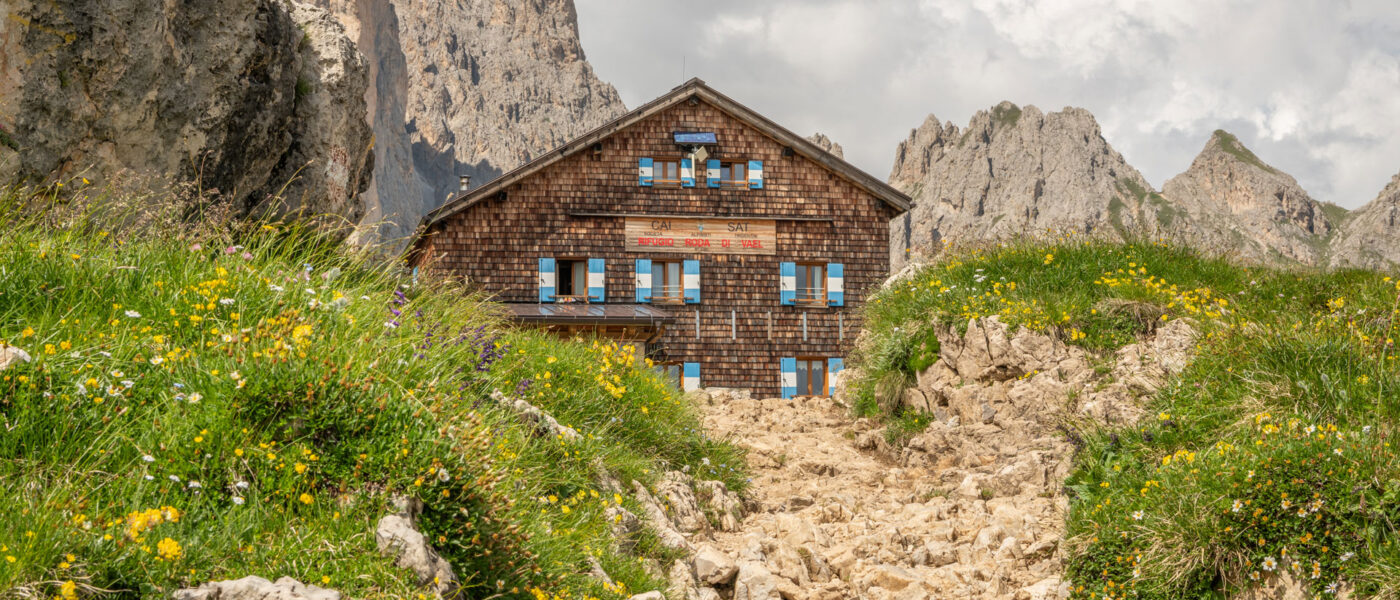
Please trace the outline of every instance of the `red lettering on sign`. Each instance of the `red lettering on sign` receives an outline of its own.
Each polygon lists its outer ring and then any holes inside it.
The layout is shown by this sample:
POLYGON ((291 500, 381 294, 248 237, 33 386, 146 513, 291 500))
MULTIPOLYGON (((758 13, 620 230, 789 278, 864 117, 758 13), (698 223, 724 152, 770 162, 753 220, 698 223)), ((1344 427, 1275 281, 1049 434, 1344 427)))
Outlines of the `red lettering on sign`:
POLYGON ((708 239, 687 238, 685 241, 685 245, 689 247, 709 247, 710 243, 708 239))
POLYGON ((731 241, 727 239, 723 239, 725 240, 722 240, 721 245, 724 249, 730 247, 731 241))
POLYGON ((763 248, 761 240, 743 240, 743 248, 763 248))

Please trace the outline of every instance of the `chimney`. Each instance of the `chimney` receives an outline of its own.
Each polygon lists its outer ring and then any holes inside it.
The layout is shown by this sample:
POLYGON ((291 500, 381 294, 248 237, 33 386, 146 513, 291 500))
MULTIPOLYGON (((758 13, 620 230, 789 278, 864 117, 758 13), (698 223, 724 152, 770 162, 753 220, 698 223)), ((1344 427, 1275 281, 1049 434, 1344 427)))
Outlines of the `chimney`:
POLYGON ((468 190, 470 182, 470 175, 459 175, 459 192, 465 192, 468 190))

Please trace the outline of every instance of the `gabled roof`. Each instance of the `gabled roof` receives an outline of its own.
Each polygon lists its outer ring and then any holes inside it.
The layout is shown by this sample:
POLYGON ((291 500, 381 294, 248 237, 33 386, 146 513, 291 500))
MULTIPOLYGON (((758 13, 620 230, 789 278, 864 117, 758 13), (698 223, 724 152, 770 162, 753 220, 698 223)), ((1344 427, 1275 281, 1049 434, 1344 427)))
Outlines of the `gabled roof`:
POLYGON ((457 196, 426 215, 423 220, 424 225, 435 224, 494 194, 575 153, 591 148, 593 144, 617 132, 693 97, 701 99, 753 127, 794 151, 853 183, 901 212, 909 210, 911 199, 898 190, 747 107, 712 89, 700 78, 693 78, 664 95, 536 158, 475 189, 457 196))

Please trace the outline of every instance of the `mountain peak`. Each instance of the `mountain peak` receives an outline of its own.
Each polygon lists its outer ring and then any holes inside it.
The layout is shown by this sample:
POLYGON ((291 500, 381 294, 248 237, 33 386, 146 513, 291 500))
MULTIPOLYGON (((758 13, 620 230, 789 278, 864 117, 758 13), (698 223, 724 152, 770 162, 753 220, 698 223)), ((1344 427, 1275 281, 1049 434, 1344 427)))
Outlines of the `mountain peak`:
POLYGON ((1246 164, 1276 175, 1283 175, 1280 171, 1264 162, 1244 145, 1236 136, 1222 129, 1216 129, 1207 142, 1197 160, 1204 156, 1222 153, 1246 164))
POLYGON ((1237 137, 1225 130, 1216 130, 1186 171, 1167 181, 1163 187, 1164 196, 1188 215, 1194 227, 1183 233, 1196 243, 1228 250, 1246 258, 1262 262, 1276 262, 1279 258, 1314 265, 1326 263, 1326 245, 1335 228, 1326 208, 1303 189, 1294 178, 1267 164, 1241 143, 1237 137))
POLYGON ((931 116, 899 146, 890 182, 916 200, 914 208, 894 228, 891 245, 893 266, 896 270, 912 255, 932 255, 940 250, 945 240, 955 243, 972 243, 1050 230, 1087 232, 1105 229, 1126 232, 1155 227, 1160 199, 1149 183, 1108 144, 1090 112, 1072 107, 1046 114, 1033 105, 1020 106, 1008 101, 977 112, 962 131, 931 116))
POLYGON ((839 158, 844 158, 844 154, 842 146, 832 140, 827 136, 819 131, 805 138, 827 152, 839 158))

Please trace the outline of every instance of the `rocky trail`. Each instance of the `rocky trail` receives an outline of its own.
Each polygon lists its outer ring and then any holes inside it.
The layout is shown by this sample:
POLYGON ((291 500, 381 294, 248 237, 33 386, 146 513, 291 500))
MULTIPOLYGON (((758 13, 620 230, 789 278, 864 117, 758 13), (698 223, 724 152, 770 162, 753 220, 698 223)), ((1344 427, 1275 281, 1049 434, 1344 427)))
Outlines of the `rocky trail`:
POLYGON ((932 425, 897 449, 886 444, 884 430, 868 419, 852 419, 848 407, 828 398, 757 399, 740 390, 703 390, 693 395, 704 411, 706 428, 746 448, 754 480, 746 496, 742 520, 718 518, 705 504, 667 493, 667 518, 678 527, 692 556, 688 565, 678 561, 671 571, 670 598, 746 600, 982 598, 1036 600, 1067 597, 1069 584, 1061 582, 1064 514, 1068 505, 1062 486, 1074 448, 1063 431, 1079 423, 1137 418, 1132 398, 1161 384, 1168 372, 1180 370, 1194 333, 1184 321, 1163 325, 1156 336, 1119 350, 1106 373, 1097 373, 1086 353, 1052 338, 1023 330, 1013 333, 994 318, 971 324, 965 334, 942 334, 943 357, 919 378, 919 388, 905 391, 904 402, 934 414, 932 425), (685 513, 710 514, 711 525, 683 522, 685 513))

